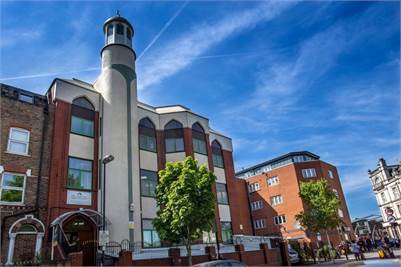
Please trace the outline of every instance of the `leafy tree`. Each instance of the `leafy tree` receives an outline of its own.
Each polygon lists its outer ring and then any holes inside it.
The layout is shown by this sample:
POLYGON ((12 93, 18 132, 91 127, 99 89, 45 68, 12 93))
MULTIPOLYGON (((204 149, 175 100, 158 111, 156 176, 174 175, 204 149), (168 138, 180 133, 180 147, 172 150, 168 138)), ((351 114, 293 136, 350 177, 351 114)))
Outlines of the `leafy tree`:
POLYGON ((329 246, 331 246, 328 231, 335 228, 339 225, 343 223, 338 213, 340 203, 337 197, 330 187, 327 181, 323 179, 322 180, 301 183, 299 195, 302 199, 306 207, 304 211, 295 216, 301 226, 314 233, 325 231, 329 246))
POLYGON ((196 240, 202 237, 204 231, 207 232, 211 230, 214 224, 214 217, 215 197, 212 191, 212 186, 216 179, 215 175, 211 172, 203 165, 199 167, 196 160, 188 156, 185 160, 172 163, 167 163, 165 169, 159 172, 159 182, 156 188, 156 199, 159 210, 156 218, 153 223, 161 239, 170 241, 174 243, 184 243, 186 247, 188 256, 188 264, 192 265, 191 243, 196 240))

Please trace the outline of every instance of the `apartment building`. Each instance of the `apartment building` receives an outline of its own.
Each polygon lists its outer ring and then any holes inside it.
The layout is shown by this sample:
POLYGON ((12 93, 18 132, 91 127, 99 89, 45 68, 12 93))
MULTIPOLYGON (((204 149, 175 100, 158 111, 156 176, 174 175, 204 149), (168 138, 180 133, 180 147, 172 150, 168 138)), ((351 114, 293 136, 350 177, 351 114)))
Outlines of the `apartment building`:
POLYGON ((0 248, 1 255, 0 260, 0 265, 5 264, 10 265, 14 264, 18 265, 23 262, 31 260, 36 256, 40 255, 44 238, 46 221, 49 172, 50 152, 52 129, 52 108, 48 106, 47 97, 0 83, 1 91, 0 115, 1 119, 0 130, 1 141, 0 146, 0 225, 1 229, 0 248))
POLYGON ((305 207, 299 195, 299 188, 301 182, 311 181, 323 178, 328 181, 330 186, 339 199, 341 204, 338 213, 345 223, 345 227, 329 231, 330 241, 335 245, 344 240, 350 240, 352 232, 350 217, 336 167, 321 160, 319 156, 306 151, 292 152, 267 161, 237 172, 236 174, 238 178, 245 179, 248 185, 249 199, 254 235, 270 236, 282 236, 288 240, 293 241, 306 241, 316 245, 318 241, 326 241, 326 237, 325 233, 313 233, 303 230, 295 218, 295 215, 303 211, 305 207))
POLYGON ((401 235, 401 164, 388 165, 382 157, 378 162, 378 166, 376 169, 368 171, 369 176, 373 189, 381 214, 383 221, 383 225, 389 237, 400 239, 401 235))

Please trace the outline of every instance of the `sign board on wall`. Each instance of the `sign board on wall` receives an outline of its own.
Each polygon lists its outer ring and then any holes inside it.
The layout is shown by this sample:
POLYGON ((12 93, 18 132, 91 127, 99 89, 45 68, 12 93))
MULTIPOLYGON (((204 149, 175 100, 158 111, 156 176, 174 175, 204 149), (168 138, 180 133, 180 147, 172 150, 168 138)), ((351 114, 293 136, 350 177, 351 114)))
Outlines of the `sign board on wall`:
POLYGON ((77 191, 72 190, 68 190, 67 193, 67 204, 82 205, 91 205, 91 192, 77 191))

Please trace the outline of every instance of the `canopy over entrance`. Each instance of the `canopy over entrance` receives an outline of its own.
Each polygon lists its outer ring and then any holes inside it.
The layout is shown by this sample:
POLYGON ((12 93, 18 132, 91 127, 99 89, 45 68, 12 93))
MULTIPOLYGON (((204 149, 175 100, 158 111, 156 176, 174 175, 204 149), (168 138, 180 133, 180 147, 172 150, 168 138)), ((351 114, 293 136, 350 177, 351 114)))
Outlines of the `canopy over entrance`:
MULTIPOLYGON (((101 213, 97 211, 89 209, 81 209, 79 210, 67 212, 63 214, 58 217, 51 223, 50 227, 58 226, 62 229, 64 222, 73 217, 78 215, 82 215, 87 217, 93 222, 95 226, 99 228, 102 227, 103 221, 103 217, 101 213)), ((106 223, 105 228, 107 228, 110 224, 111 226, 111 223, 106 217, 106 223)))

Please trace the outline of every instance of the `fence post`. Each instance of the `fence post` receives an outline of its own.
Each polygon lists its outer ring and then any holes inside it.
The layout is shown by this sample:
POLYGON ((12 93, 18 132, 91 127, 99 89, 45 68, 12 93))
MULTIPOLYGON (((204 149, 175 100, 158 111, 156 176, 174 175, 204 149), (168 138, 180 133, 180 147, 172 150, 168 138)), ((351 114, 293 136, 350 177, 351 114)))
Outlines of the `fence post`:
POLYGON ((118 265, 121 266, 132 266, 133 264, 133 258, 132 260, 133 253, 131 251, 127 250, 121 250, 119 254, 118 265))
POLYGON ((169 248, 168 254, 171 259, 171 265, 174 266, 180 266, 181 264, 180 252, 180 248, 169 248))
POLYGON ((217 258, 216 249, 214 246, 206 246, 205 249, 205 254, 209 256, 208 257, 209 261, 214 260, 217 258))
POLYGON ((74 252, 69 254, 68 257, 70 262, 70 266, 83 266, 83 252, 81 251, 79 252, 74 252))
POLYGON ((267 264, 268 264, 269 260, 268 255, 268 244, 264 243, 261 243, 260 245, 260 249, 263 250, 264 256, 264 263, 267 264))
POLYGON ((289 258, 288 247, 288 241, 284 240, 283 240, 281 241, 280 241, 279 245, 281 256, 282 264, 280 265, 287 266, 291 266, 291 263, 289 258))
POLYGON ((245 253, 244 246, 243 244, 238 244, 236 245, 235 246, 235 250, 238 254, 239 255, 239 259, 241 262, 245 262, 245 255, 246 257, 245 253))

